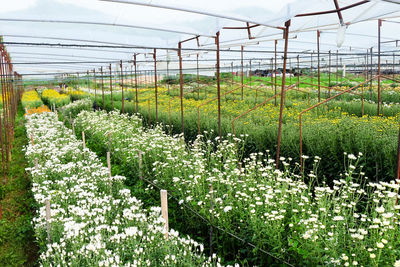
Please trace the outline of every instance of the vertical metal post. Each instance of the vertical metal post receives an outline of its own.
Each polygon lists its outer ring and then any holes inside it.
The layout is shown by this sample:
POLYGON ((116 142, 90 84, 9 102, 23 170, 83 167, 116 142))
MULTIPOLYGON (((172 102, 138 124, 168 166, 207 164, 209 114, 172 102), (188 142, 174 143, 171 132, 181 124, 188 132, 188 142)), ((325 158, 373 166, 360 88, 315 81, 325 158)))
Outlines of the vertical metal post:
POLYGON ((178 44, 178 50, 179 64, 180 82, 180 96, 181 114, 181 119, 182 133, 184 136, 184 122, 183 111, 184 113, 183 106, 183 80, 182 63, 182 57, 181 52, 182 44, 180 41, 178 44))
POLYGON ((373 49, 371 46, 370 51, 370 68, 371 76, 370 76, 371 78, 369 86, 370 96, 370 100, 372 100, 372 85, 373 69, 373 49))
POLYGON ((338 51, 337 49, 336 56, 336 84, 338 84, 338 68, 339 62, 338 55, 338 51))
MULTIPOLYGON (((310 67, 310 74, 311 84, 313 84, 313 52, 311 52, 311 56, 310 67)), ((313 85, 311 85, 311 89, 313 89, 313 85)))
POLYGON ((112 83, 113 85, 112 76, 112 66, 110 63, 109 67, 110 75, 110 94, 111 98, 112 110, 114 110, 113 98, 112 83))
POLYGON ((124 87, 123 72, 122 60, 120 60, 120 64, 121 76, 121 81, 122 97, 122 113, 124 113, 124 87))
POLYGON ((381 76, 380 78, 381 72, 381 32, 382 20, 379 19, 378 22, 378 97, 377 112, 377 116, 381 115, 380 114, 381 96, 381 76))
POLYGON ((216 51, 216 67, 217 85, 217 89, 218 107, 218 129, 220 139, 221 137, 221 108, 220 85, 220 47, 219 40, 220 32, 217 32, 216 34, 215 41, 217 50, 216 51))
MULTIPOLYGON (((4 121, 5 109, 4 104, 3 105, 3 120, 2 120, 0 115, 0 139, 1 145, 2 161, 3 181, 4 185, 6 182, 6 159, 4 154, 5 150, 5 144, 3 138, 3 125, 4 127, 4 131, 6 131, 5 126, 5 119, 4 121)), ((1 85, 2 97, 3 103, 4 103, 4 92, 5 86, 4 82, 3 69, 3 54, 2 45, 0 45, 0 53, 1 51, 0 58, 0 65, 1 85)), ((0 220, 2 218, 1 216, 0 220)))
POLYGON ((199 54, 197 54, 196 57, 196 62, 197 78, 197 100, 199 100, 200 89, 199 80, 199 54))
POLYGON ((243 66, 243 53, 244 47, 242 44, 241 49, 241 98, 243 101, 244 97, 244 89, 243 91, 244 85, 243 87, 244 81, 244 75, 243 71, 244 73, 243 66))
POLYGON ((95 69, 93 69, 94 79, 94 86, 95 94, 95 98, 96 108, 97 106, 97 86, 96 77, 96 73, 95 69))
POLYGON ((297 75, 298 73, 297 78, 297 84, 298 82, 297 87, 299 90, 300 86, 300 74, 299 59, 299 55, 297 55, 297 75))
POLYGON ((320 88, 321 90, 320 81, 320 32, 321 31, 317 30, 317 52, 318 68, 318 102, 320 102, 320 88))
POLYGON ((87 82, 88 92, 90 96, 90 90, 89 77, 89 71, 87 71, 87 82))
MULTIPOLYGON (((6 162, 6 170, 8 170, 9 154, 10 156, 9 145, 9 132, 8 128, 9 123, 8 118, 8 99, 7 99, 9 95, 8 92, 8 80, 7 78, 8 76, 6 68, 7 62, 6 58, 3 58, 4 54, 0 57, 3 61, 1 65, 2 77, 4 82, 4 86, 2 91, 3 111, 4 136, 4 140, 6 157, 5 156, 6 162)), ((3 48, 3 54, 4 52, 4 46, 3 48)))
POLYGON ((154 76, 155 94, 155 104, 156 120, 156 124, 158 121, 158 96, 157 79, 157 62, 156 53, 156 49, 154 49, 153 57, 154 61, 154 76))
POLYGON ((272 90, 274 86, 273 83, 274 79, 273 81, 273 58, 271 58, 270 62, 270 66, 271 72, 270 70, 271 80, 271 88, 272 90))
POLYGON ((276 97, 277 93, 277 42, 279 41, 275 40, 275 48, 274 52, 275 60, 274 77, 274 91, 275 89, 274 96, 275 96, 274 99, 274 103, 275 107, 277 105, 277 101, 276 97))
POLYGON ((329 57, 328 61, 329 59, 328 65, 329 63, 328 70, 328 99, 331 95, 331 50, 329 50, 329 57))
POLYGON ((101 80, 102 96, 103 106, 103 110, 105 110, 105 103, 104 88, 104 84, 103 69, 101 65, 100 69, 101 75, 101 80))
POLYGON ((393 75, 393 79, 395 79, 395 53, 393 53, 393 62, 392 66, 393 70, 392 69, 393 75))
POLYGON ((288 20, 285 24, 284 36, 285 42, 284 50, 283 69, 282 78, 281 97, 280 112, 278 130, 277 152, 276 162, 276 166, 277 170, 279 168, 280 148, 281 139, 282 125, 283 113, 285 92, 285 88, 286 68, 287 59, 288 41, 289 30, 290 24, 290 20, 288 20))
POLYGON ((136 111, 138 114, 138 91, 137 74, 137 65, 136 56, 138 55, 134 54, 134 62, 135 78, 135 94, 136 94, 135 96, 136 100, 135 98, 136 106, 136 111))

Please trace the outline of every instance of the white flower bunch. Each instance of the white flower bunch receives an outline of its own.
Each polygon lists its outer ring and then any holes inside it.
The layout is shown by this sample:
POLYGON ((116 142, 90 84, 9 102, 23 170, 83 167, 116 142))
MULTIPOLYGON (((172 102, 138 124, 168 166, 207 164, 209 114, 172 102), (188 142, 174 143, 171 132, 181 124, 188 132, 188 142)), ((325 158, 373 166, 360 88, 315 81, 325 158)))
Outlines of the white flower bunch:
POLYGON ((26 155, 31 167, 27 168, 32 178, 32 191, 38 206, 38 212, 33 221, 37 239, 41 249, 40 262, 41 266, 150 266, 169 265, 212 266, 214 260, 206 257, 202 254, 202 245, 189 238, 179 236, 178 232, 170 229, 168 241, 164 236, 164 223, 161 215, 160 208, 154 207, 148 213, 142 206, 142 202, 131 195, 130 190, 126 189, 123 183, 126 177, 118 176, 109 177, 108 169, 102 165, 96 154, 87 149, 83 149, 83 143, 77 140, 72 131, 63 126, 54 113, 43 113, 26 116, 27 135, 33 139, 26 148, 26 155), (45 203, 46 199, 50 201, 50 219, 45 218, 47 214, 45 203))

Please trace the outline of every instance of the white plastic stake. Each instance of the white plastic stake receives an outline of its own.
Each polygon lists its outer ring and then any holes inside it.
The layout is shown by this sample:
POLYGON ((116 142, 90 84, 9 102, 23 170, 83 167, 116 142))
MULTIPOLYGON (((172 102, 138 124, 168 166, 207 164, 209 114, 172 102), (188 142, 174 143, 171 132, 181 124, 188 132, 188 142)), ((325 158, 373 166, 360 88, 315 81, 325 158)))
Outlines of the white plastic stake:
POLYGON ((46 221, 47 233, 47 237, 49 244, 50 242, 50 222, 49 222, 51 218, 50 201, 51 200, 47 199, 45 200, 46 216, 46 221))
POLYGON ((161 208, 162 216, 165 221, 165 231, 166 229, 165 237, 168 241, 168 233, 169 229, 168 220, 168 207, 167 192, 166 190, 162 190, 160 191, 161 195, 161 208))
POLYGON ((86 147, 85 140, 85 134, 83 130, 82 133, 82 137, 83 145, 83 149, 87 148, 86 147))

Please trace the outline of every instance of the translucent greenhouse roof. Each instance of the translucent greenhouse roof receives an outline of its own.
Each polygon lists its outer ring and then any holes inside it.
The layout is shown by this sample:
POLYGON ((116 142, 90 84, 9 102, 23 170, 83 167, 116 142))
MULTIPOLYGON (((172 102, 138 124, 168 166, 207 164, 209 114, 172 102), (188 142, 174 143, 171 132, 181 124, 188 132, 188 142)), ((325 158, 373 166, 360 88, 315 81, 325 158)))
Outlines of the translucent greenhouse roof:
MULTIPOLYGON (((6 8, 0 11, 0 32, 15 64, 14 69, 22 74, 85 72, 101 66, 107 67, 110 62, 115 69, 118 60, 131 61, 134 53, 138 53, 137 59, 141 69, 151 69, 153 48, 157 48, 157 60, 173 60, 177 58, 178 42, 198 36, 197 38, 182 44, 184 60, 199 58, 210 62, 199 64, 205 67, 213 66, 215 58, 215 34, 220 31, 221 59, 239 59, 241 46, 244 46, 245 60, 261 58, 270 59, 273 55, 276 39, 279 54, 283 49, 282 31, 286 21, 291 20, 289 31, 289 55, 296 56, 309 57, 311 52, 316 51, 317 30, 320 30, 320 48, 323 53, 330 51, 350 54, 365 53, 371 46, 376 52, 377 45, 378 19, 384 19, 381 37, 383 51, 397 52, 397 42, 400 38, 398 27, 400 11, 400 0, 373 0, 369 1, 331 0, 266 1, 252 0, 247 1, 211 0, 198 1, 158 0, 149 1, 131 0, 17 0, 6 4, 6 8), (345 41, 338 48, 338 38, 345 41)), ((189 68, 194 67, 192 63, 183 65, 189 68)), ((232 64, 223 61, 221 66, 232 64)), ((159 67, 164 68, 162 63, 159 67)))

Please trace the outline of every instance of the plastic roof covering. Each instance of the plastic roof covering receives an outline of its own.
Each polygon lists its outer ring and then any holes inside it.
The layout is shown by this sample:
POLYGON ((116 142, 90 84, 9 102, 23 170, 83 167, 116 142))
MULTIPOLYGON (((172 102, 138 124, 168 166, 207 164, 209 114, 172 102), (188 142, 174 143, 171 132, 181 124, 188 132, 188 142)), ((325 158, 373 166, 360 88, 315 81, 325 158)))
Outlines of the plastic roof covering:
MULTIPOLYGON (((321 51, 365 52, 367 48, 377 46, 377 19, 381 17, 396 21, 400 14, 400 0, 373 0, 359 6, 342 11, 344 21, 348 26, 345 36, 345 42, 340 49, 336 47, 336 39, 339 23, 337 12, 320 16, 294 17, 298 14, 311 13, 336 9, 333 0, 285 0, 277 4, 273 1, 257 1, 255 5, 246 5, 242 8, 242 1, 232 1, 229 8, 220 4, 204 6, 204 1, 154 0, 150 1, 134 0, 120 0, 145 4, 162 5, 218 15, 218 17, 138 5, 92 0, 37 0, 36 5, 20 11, 0 13, 0 19, 29 19, 92 22, 106 23, 111 25, 95 25, 68 23, 42 23, 2 21, 0 25, 0 34, 4 36, 5 42, 27 42, 104 45, 133 45, 149 47, 164 47, 177 48, 177 42, 200 34, 200 48, 215 49, 214 40, 210 36, 215 35, 216 31, 221 31, 220 39, 221 49, 239 50, 241 45, 245 45, 245 50, 264 51, 257 53, 245 52, 246 66, 251 58, 261 58, 270 59, 274 54, 264 52, 274 50, 274 39, 282 39, 282 30, 266 26, 283 27, 286 20, 291 19, 289 47, 290 56, 294 57, 302 51, 316 51, 316 29, 321 30, 321 51), (247 30, 229 30, 222 27, 246 27, 245 21, 265 25, 251 28, 251 34, 255 39, 249 40, 247 30), (176 31, 181 33, 116 26, 114 25, 130 25, 157 28, 176 31), (279 10, 274 6, 286 4, 279 10)), ((132 60, 132 53, 140 53, 138 60, 152 61, 152 55, 144 56, 143 53, 152 53, 152 49, 83 48, 64 48, 11 45, 6 45, 15 63, 61 61, 101 61, 101 63, 34 65, 15 64, 14 69, 22 74, 84 71, 107 66, 106 62, 114 60, 132 60)), ((396 24, 385 21, 382 30, 382 42, 400 39, 400 33, 396 24)), ((199 52, 200 59, 209 59, 209 62, 200 63, 200 68, 214 66, 215 52, 199 52)), ((222 52, 221 59, 240 59, 240 52, 222 52)), ((360 0, 338 0, 339 6, 344 7, 360 2, 360 0)), ((183 51, 184 60, 196 58, 197 51, 183 51)), ((196 39, 181 45, 185 48, 198 49, 196 39)), ((383 43, 382 50, 398 50, 394 43, 383 43)), ((167 59, 167 50, 157 50, 157 59, 167 59)), ((154 65, 139 63, 139 69, 152 69, 154 65)), ((169 51, 168 58, 176 60, 176 51, 169 51)), ((283 51, 283 40, 278 40, 278 51, 283 51)), ((184 68, 193 68, 193 63, 184 63, 184 68)), ((231 62, 222 61, 222 66, 230 66, 231 62)), ((308 58, 310 54, 303 54, 301 58, 308 58)), ((166 68, 160 63, 159 69, 166 68)), ((352 61, 360 61, 356 56, 352 61)), ((113 69, 118 65, 114 62, 113 69)))

